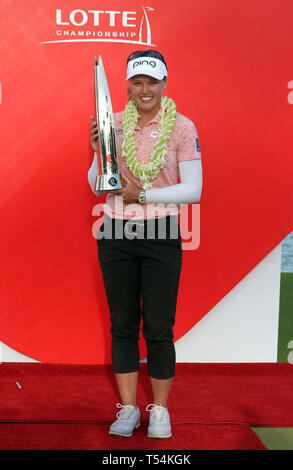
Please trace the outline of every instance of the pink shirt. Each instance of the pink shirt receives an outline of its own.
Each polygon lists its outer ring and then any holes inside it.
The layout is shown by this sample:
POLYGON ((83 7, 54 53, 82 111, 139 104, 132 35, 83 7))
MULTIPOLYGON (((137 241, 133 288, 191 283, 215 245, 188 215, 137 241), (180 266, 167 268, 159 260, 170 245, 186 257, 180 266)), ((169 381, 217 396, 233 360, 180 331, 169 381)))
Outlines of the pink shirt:
MULTIPOLYGON (((201 156, 196 128, 191 120, 177 112, 174 125, 168 143, 168 152, 165 159, 165 163, 157 175, 152 181, 153 188, 158 188, 177 184, 179 175, 178 166, 178 162, 192 160, 201 158, 201 156)), ((163 217, 167 215, 175 215, 179 213, 178 205, 166 206, 155 204, 127 204, 123 202, 122 196, 115 195, 108 192, 106 202, 104 206, 104 212, 111 217, 122 219, 150 219, 158 217, 163 217)), ((137 157, 139 161, 146 163, 150 161, 151 153, 158 136, 158 124, 161 114, 161 109, 152 120, 151 120, 142 128, 136 125, 135 132, 135 138, 137 157)), ((114 119, 119 172, 140 186, 141 182, 129 170, 126 163, 126 159, 121 157, 121 147, 123 135, 122 121, 123 115, 123 111, 118 113, 114 113, 114 119)))

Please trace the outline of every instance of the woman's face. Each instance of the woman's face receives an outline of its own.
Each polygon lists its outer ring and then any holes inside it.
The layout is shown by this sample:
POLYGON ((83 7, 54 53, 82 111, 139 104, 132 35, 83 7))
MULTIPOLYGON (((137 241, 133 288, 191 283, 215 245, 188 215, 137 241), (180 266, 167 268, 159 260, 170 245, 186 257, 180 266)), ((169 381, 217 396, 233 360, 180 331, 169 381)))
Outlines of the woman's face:
POLYGON ((162 80, 159 80, 147 75, 138 75, 129 79, 128 97, 133 99, 137 103, 138 112, 141 114, 156 114, 160 107, 163 90, 167 86, 166 79, 162 80))

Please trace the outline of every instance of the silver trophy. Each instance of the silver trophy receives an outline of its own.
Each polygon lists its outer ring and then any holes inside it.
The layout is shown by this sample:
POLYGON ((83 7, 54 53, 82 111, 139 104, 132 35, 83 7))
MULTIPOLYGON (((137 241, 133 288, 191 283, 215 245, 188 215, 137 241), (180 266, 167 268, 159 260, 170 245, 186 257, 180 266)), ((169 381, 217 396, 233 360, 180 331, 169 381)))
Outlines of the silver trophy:
POLYGON ((101 170, 102 174, 97 176, 95 186, 95 190, 114 190, 122 188, 122 180, 118 170, 118 166, 116 146, 114 122, 111 101, 106 77, 101 56, 99 56, 99 65, 95 56, 95 90, 97 123, 99 132, 99 140, 101 164, 101 170))

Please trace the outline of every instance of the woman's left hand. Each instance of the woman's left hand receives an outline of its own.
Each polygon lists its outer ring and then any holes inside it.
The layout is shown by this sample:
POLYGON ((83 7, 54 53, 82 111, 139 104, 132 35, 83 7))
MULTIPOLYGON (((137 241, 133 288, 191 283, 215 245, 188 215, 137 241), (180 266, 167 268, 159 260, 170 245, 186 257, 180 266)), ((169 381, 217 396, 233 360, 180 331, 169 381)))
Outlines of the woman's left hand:
POLYGON ((138 197, 140 193, 141 189, 138 185, 128 179, 127 177, 123 175, 122 177, 126 182, 127 184, 120 190, 116 190, 108 191, 112 194, 118 195, 122 195, 124 204, 125 203, 138 203, 138 197))

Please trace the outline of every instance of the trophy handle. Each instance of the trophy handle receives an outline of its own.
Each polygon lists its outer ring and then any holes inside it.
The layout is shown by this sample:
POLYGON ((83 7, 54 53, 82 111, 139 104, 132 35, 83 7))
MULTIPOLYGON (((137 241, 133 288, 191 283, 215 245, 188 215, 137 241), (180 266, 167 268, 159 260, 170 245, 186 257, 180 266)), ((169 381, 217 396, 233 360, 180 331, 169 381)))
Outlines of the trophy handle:
POLYGON ((111 176, 105 174, 101 175, 98 175, 96 179, 95 188, 96 191, 101 190, 105 190, 109 191, 111 190, 122 189, 122 180, 121 176, 118 172, 117 174, 111 174, 111 176))

